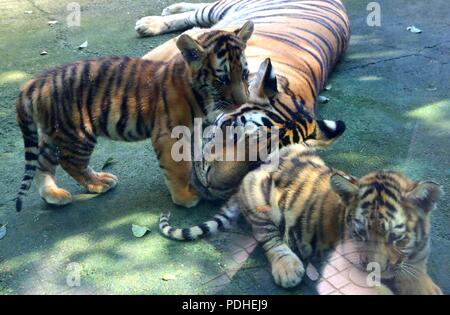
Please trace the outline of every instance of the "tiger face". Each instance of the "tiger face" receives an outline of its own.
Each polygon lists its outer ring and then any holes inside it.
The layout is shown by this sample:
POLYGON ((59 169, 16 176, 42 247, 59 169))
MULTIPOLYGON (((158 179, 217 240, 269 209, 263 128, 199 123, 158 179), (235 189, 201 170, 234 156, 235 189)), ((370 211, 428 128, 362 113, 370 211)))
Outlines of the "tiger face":
POLYGON ((176 43, 190 69, 192 80, 192 84, 195 91, 197 100, 199 96, 203 99, 204 107, 208 114, 214 112, 227 112, 235 109, 246 102, 249 95, 248 86, 248 75, 249 73, 244 52, 247 41, 253 33, 253 23, 249 21, 233 32, 219 31, 203 34, 196 40, 185 34, 181 35, 178 39, 176 43))
MULTIPOLYGON (((343 134, 346 128, 344 121, 320 120, 312 117, 304 108, 304 104, 301 100, 293 99, 289 94, 279 89, 278 80, 285 81, 284 77, 277 78, 277 74, 271 62, 270 58, 266 58, 261 64, 257 73, 251 75, 250 82, 250 94, 247 103, 238 110, 227 115, 222 115, 216 124, 221 125, 226 121, 233 124, 264 126, 268 129, 275 126, 279 131, 279 136, 280 146, 285 146, 290 144, 303 142, 310 147, 326 147, 331 144, 343 134), (293 102, 292 106, 296 109, 290 112, 288 116, 283 115, 275 109, 284 106, 280 104, 288 104, 293 102)), ((281 82, 280 89, 283 89, 284 82, 281 82)))
POLYGON ((339 195, 348 208, 347 218, 348 230, 358 255, 354 257, 362 268, 366 269, 369 263, 378 263, 382 278, 391 278, 401 273, 412 274, 417 273, 417 266, 425 266, 429 248, 429 215, 439 198, 442 192, 439 185, 430 181, 415 182, 396 172, 385 172, 381 171, 372 173, 360 179, 332 176, 332 187, 339 195))

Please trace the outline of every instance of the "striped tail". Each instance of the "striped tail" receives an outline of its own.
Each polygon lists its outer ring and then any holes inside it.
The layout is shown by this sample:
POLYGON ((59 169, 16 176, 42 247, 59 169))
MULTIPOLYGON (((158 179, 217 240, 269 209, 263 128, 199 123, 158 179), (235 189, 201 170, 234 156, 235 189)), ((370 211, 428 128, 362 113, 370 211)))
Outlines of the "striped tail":
POLYGON ((38 143, 38 137, 36 125, 33 120, 32 115, 28 113, 28 109, 26 107, 31 104, 31 100, 26 95, 25 97, 22 92, 18 98, 16 107, 17 115, 17 120, 23 136, 25 152, 25 169, 20 188, 15 199, 17 212, 21 211, 22 207, 23 198, 31 186, 38 163, 39 150, 38 143))
POLYGON ((202 224, 187 228, 175 228, 169 224, 170 213, 162 214, 161 213, 159 225, 160 232, 169 239, 183 241, 191 241, 206 237, 207 236, 215 234, 219 231, 222 231, 229 228, 239 215, 239 207, 233 202, 231 198, 221 209, 211 220, 206 221, 202 224))

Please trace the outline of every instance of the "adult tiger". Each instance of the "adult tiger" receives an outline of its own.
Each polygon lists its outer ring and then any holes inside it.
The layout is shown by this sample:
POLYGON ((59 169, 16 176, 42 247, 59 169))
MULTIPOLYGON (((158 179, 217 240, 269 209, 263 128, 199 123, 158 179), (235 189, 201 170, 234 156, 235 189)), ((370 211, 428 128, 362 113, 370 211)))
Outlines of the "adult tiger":
POLYGON ((228 226, 241 212, 251 226, 255 237, 261 243, 272 268, 272 274, 276 283, 287 288, 299 284, 305 272, 304 264, 312 258, 317 257, 341 243, 350 240, 355 250, 346 258, 367 270, 367 264, 371 262, 379 263, 382 281, 396 294, 443 294, 427 273, 427 262, 430 251, 430 214, 442 194, 441 187, 432 181, 413 181, 398 172, 390 171, 372 172, 358 179, 326 165, 312 150, 301 144, 295 144, 284 147, 269 158, 279 161, 277 165, 267 163, 246 175, 238 191, 212 219, 194 227, 181 229, 171 226, 167 215, 161 215, 159 229, 166 237, 177 240, 194 240, 216 232, 228 226))
MULTIPOLYGON (((272 105, 279 111, 287 115, 296 110, 295 101, 301 101, 306 111, 315 117, 317 97, 333 67, 345 51, 349 41, 349 23, 345 8, 339 0, 259 0, 223 0, 211 3, 200 3, 196 4, 180 3, 169 6, 163 12, 164 16, 148 16, 137 21, 135 29, 141 36, 151 36, 176 31, 184 30, 197 26, 203 27, 186 32, 192 36, 203 33, 206 26, 215 29, 223 29, 234 28, 249 20, 255 24, 255 31, 247 43, 246 52, 250 73, 256 73, 259 66, 266 58, 270 58, 280 80, 283 84, 279 84, 280 94, 272 105)), ((176 40, 171 40, 152 51, 143 58, 169 58, 176 40)))
POLYGON ((247 173, 260 165, 272 151, 292 143, 304 143, 310 147, 321 148, 330 145, 345 131, 345 124, 341 121, 320 120, 313 117, 305 111, 301 101, 293 100, 296 110, 285 116, 271 106, 272 100, 278 96, 276 73, 268 58, 261 66, 255 77, 250 79, 250 94, 248 102, 237 110, 229 113, 223 113, 218 116, 211 129, 202 142, 203 159, 193 160, 192 176, 191 181, 193 186, 200 193, 203 198, 214 201, 220 200, 224 201, 233 195, 238 188, 241 180, 247 173))
POLYGON ((247 68, 244 52, 245 45, 253 30, 253 24, 249 22, 231 31, 211 30, 203 33, 194 39, 187 35, 181 35, 176 41, 176 46, 170 58, 163 60, 145 60, 141 58, 118 57, 102 58, 71 63, 42 73, 25 84, 22 88, 16 104, 17 119, 23 135, 25 148, 25 173, 16 201, 16 209, 20 212, 23 198, 35 177, 41 197, 50 204, 63 205, 72 202, 70 193, 56 185, 55 169, 59 165, 90 192, 101 193, 113 188, 117 183, 117 177, 108 173, 97 173, 89 167, 89 160, 98 136, 104 136, 115 140, 134 141, 151 138, 161 166, 165 171, 166 181, 174 203, 188 207, 194 206, 200 198, 189 183, 191 164, 185 161, 175 162, 171 155, 172 144, 177 140, 171 138, 172 127, 179 125, 192 127, 194 117, 213 116, 219 111, 230 110, 246 101, 248 95, 247 68), (234 80, 222 80, 218 73, 234 80))
MULTIPOLYGON (((344 132, 345 126, 343 122, 320 121, 315 120, 317 97, 333 67, 345 51, 349 41, 349 23, 345 8, 339 0, 294 1, 274 0, 261 1, 247 0, 224 0, 206 4, 177 3, 164 9, 163 16, 145 17, 136 22, 136 31, 143 36, 147 36, 185 29, 195 26, 225 29, 251 19, 255 25, 254 34, 247 44, 246 54, 250 72, 250 81, 257 76, 258 67, 264 59, 270 58, 269 71, 265 71, 266 83, 255 87, 248 103, 236 111, 226 115, 216 122, 220 127, 239 123, 244 120, 249 123, 257 121, 268 128, 274 125, 284 125, 284 134, 280 135, 282 145, 308 140, 309 145, 321 145, 331 142, 344 132)), ((217 162, 213 164, 194 162, 194 182, 197 189, 202 191, 203 197, 224 199, 242 178, 255 164, 217 162), (210 178, 217 183, 211 182, 210 178)), ((144 58, 165 58, 174 42, 169 42, 147 54, 144 58)), ((195 29, 188 32, 193 36, 205 30, 195 29)))

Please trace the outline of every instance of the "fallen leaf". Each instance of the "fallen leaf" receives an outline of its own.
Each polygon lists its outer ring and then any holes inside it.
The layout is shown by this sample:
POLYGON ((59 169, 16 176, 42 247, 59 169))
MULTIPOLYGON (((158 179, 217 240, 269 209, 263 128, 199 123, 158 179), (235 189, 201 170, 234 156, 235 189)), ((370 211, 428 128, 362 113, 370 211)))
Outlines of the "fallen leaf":
POLYGON ((54 25, 58 23, 58 21, 56 20, 51 20, 53 21, 48 21, 48 25, 54 25))
POLYGON ((81 49, 87 48, 88 46, 88 41, 83 42, 81 45, 80 44, 78 48, 81 49))
POLYGON ((166 274, 168 275, 163 275, 161 279, 164 281, 166 281, 175 280, 176 278, 175 276, 171 274, 166 274))
POLYGON ((102 170, 111 165, 118 162, 118 161, 113 158, 114 157, 109 157, 104 163, 101 169, 102 169, 102 170))
POLYGON ((148 228, 147 227, 134 224, 132 224, 132 232, 135 237, 140 238, 144 236, 147 232, 151 232, 152 231, 148 228))
POLYGON ((5 224, 1 226, 0 229, 0 240, 4 238, 5 237, 7 232, 6 228, 7 224, 5 224))
POLYGON ((331 100, 327 97, 323 96, 320 95, 318 99, 320 101, 318 102, 323 104, 328 102, 331 100))
POLYGON ((43 50, 40 54, 41 55, 47 55, 48 54, 47 51, 43 50))
POLYGON ((101 194, 97 194, 93 193, 95 194, 78 194, 74 196, 73 197, 73 201, 84 201, 92 199, 100 195, 101 194))
POLYGON ((422 33, 422 30, 418 28, 413 25, 407 27, 407 31, 410 31, 408 32, 419 34, 417 33, 422 33))

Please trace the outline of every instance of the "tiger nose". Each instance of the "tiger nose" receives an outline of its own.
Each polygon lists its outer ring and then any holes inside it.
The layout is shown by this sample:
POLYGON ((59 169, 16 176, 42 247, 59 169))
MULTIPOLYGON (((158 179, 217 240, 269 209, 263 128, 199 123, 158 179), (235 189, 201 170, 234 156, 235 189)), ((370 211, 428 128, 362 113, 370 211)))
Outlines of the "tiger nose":
POLYGON ((248 97, 246 92, 244 91, 240 91, 236 93, 233 93, 233 100, 234 104, 239 105, 245 104, 247 101, 247 97, 248 97))

